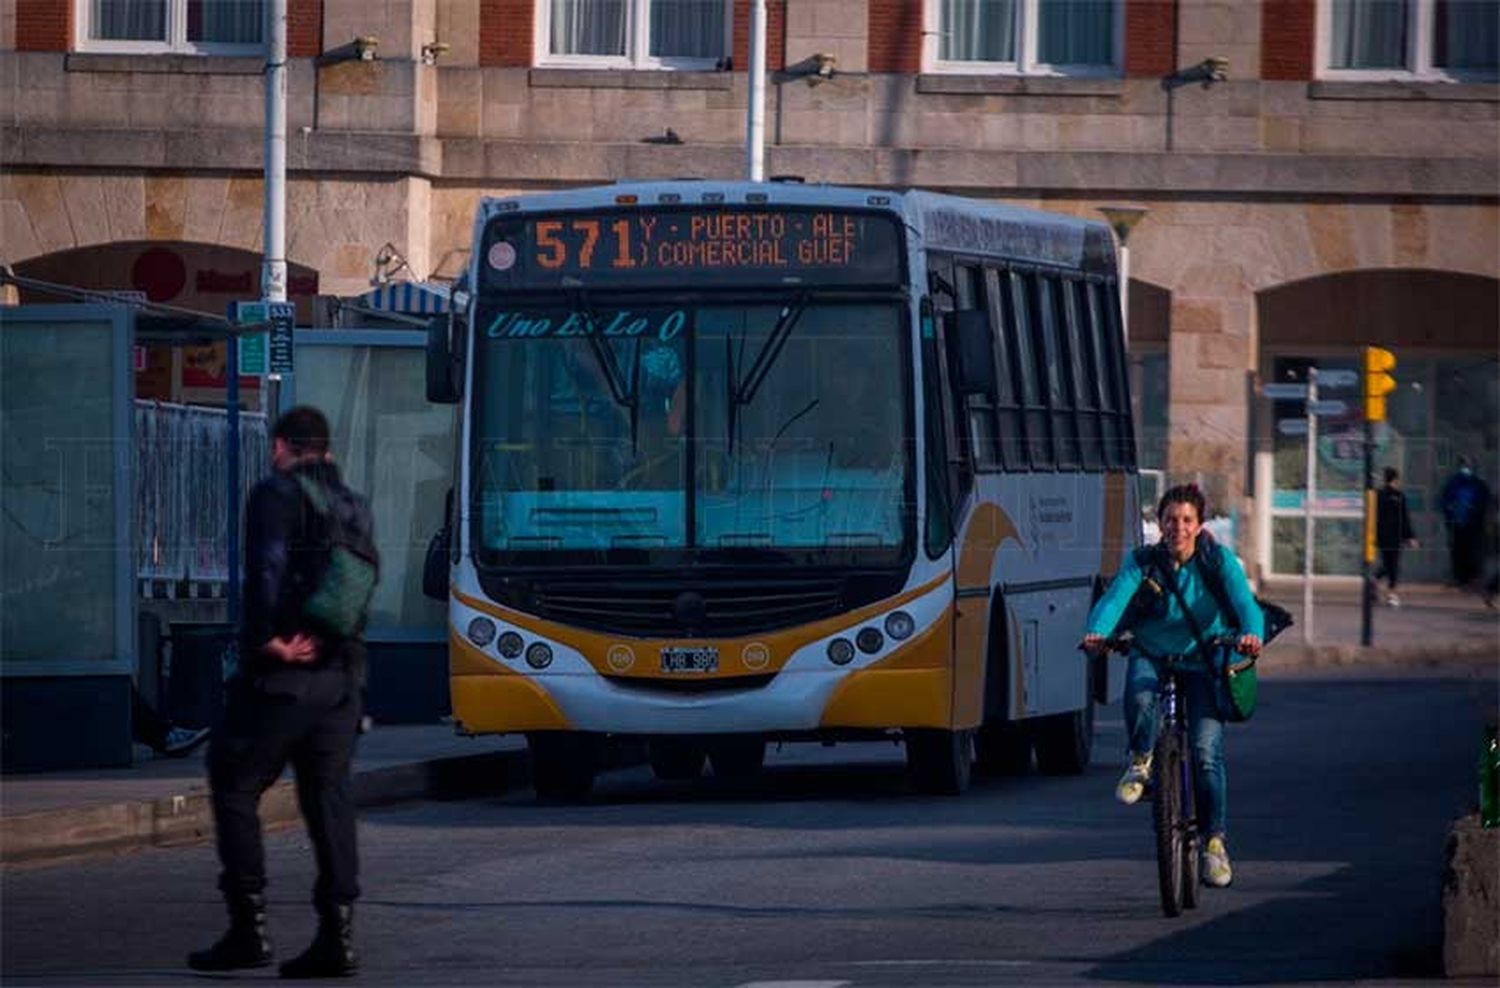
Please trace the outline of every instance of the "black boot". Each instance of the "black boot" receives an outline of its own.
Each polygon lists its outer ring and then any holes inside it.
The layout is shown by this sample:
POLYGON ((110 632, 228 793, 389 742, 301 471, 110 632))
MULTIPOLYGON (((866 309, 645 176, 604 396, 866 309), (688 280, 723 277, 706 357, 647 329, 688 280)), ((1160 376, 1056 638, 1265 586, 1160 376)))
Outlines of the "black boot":
POLYGON ((260 894, 226 896, 231 923, 227 932, 210 948, 190 953, 187 960, 188 966, 196 971, 221 971, 268 966, 273 958, 272 949, 266 933, 266 899, 260 894))
POLYGON ((304 952, 279 967, 281 977, 296 979, 346 977, 354 975, 359 969, 352 942, 352 906, 347 904, 320 911, 319 925, 314 940, 304 952))

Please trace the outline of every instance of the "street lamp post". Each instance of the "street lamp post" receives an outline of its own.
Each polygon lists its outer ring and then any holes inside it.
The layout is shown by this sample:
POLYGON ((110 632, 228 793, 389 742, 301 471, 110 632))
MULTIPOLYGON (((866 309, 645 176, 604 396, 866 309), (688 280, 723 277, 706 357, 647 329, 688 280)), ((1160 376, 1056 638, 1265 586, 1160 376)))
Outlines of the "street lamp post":
POLYGON ((1118 276, 1123 336, 1128 347, 1129 337, 1129 309, 1128 305, 1129 261, 1128 239, 1133 229, 1148 212, 1146 207, 1118 205, 1109 205, 1099 207, 1114 233, 1118 244, 1119 264, 1118 276))

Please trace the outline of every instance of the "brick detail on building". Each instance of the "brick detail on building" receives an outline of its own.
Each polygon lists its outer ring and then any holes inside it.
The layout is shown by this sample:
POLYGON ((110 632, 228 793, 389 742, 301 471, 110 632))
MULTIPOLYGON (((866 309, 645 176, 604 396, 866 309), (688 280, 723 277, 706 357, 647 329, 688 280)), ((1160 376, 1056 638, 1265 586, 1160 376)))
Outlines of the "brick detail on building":
POLYGON ((1315 0, 1264 0, 1262 11, 1261 64, 1261 78, 1267 80, 1310 80, 1313 76, 1316 18, 1315 0))
POLYGON ((1178 0, 1126 0, 1124 36, 1124 74, 1129 77, 1161 78, 1171 74, 1175 68, 1175 53, 1174 49, 1178 0))
POLYGON ((16 25, 15 36, 16 49, 22 51, 67 51, 72 47, 73 21, 73 0, 17 0, 15 8, 16 25))
MULTIPOLYGON (((766 0, 767 32, 767 71, 779 71, 785 66, 785 9, 787 0, 766 0)), ((734 0, 731 54, 734 70, 748 72, 749 64, 750 12, 751 0, 734 0)))
POLYGON ((294 58, 315 58, 323 53, 323 18, 324 0, 288 0, 288 56, 294 58))
POLYGON ((530 67, 534 61, 534 43, 536 0, 479 0, 479 40, 478 55, 480 65, 502 67, 530 67))
POLYGON ((922 0, 868 0, 868 34, 867 63, 869 73, 915 74, 921 71, 924 14, 922 0))

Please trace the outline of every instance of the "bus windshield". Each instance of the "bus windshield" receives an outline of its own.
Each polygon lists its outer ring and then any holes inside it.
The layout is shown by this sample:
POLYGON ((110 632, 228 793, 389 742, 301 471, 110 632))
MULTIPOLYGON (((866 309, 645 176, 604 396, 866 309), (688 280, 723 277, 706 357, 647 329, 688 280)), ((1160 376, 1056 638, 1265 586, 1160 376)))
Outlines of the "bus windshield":
POLYGON ((896 562, 909 543, 909 394, 903 310, 896 302, 834 302, 801 297, 748 304, 663 304, 574 298, 513 305, 491 295, 478 311, 474 401, 473 493, 479 563, 638 560, 640 550, 656 550, 695 561, 733 560, 782 553, 804 561, 896 562))

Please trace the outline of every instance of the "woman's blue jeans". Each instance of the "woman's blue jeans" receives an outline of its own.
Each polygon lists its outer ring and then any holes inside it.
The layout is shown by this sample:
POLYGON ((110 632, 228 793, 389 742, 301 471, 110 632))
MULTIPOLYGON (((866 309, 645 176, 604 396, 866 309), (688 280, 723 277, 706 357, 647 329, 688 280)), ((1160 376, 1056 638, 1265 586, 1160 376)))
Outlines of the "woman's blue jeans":
MULTIPOLYGON (((1194 752, 1196 801, 1203 833, 1208 836, 1225 835, 1227 819, 1227 777, 1223 755, 1223 724, 1218 715, 1215 680, 1207 670, 1194 670, 1179 676, 1179 700, 1185 700, 1190 739, 1194 752)), ((1129 659, 1124 696, 1124 714, 1131 756, 1143 756, 1152 752, 1156 738, 1160 677, 1153 661, 1133 653, 1129 659)))

